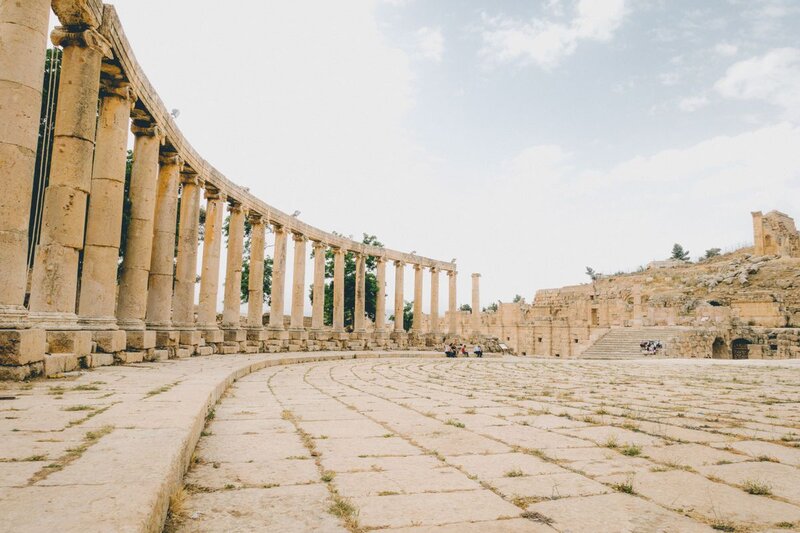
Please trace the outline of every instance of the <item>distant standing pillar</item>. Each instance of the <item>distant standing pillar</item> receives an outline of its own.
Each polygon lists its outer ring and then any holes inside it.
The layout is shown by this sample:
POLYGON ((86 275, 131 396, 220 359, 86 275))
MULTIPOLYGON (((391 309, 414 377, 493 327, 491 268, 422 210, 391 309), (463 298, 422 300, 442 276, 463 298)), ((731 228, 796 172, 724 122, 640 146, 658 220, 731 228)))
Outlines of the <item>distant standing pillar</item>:
POLYGON ((333 292, 333 330, 337 333, 344 333, 344 269, 345 265, 344 250, 340 248, 334 248, 334 269, 333 292))
POLYGON ((304 312, 305 288, 306 244, 307 240, 305 236, 299 233, 293 233, 294 247, 294 254, 293 275, 292 298, 291 316, 290 327, 295 331, 304 329, 304 312))
POLYGON ((185 172, 181 174, 182 188, 176 270, 174 289, 172 324, 182 328, 194 328, 194 306, 195 288, 197 277, 197 254, 198 250, 200 201, 202 182, 194 172, 185 172))
POLYGON ((261 214, 251 212, 248 217, 251 228, 251 242, 248 283, 248 304, 247 327, 253 329, 263 329, 264 289, 264 268, 265 246, 266 226, 261 214))
POLYGON ((217 329, 216 311, 219 286, 219 275, 221 248, 221 230, 223 223, 225 197, 215 188, 206 185, 206 216, 204 233, 198 316, 198 326, 204 329, 217 329))
POLYGON ((375 326, 375 332, 380 333, 385 332, 386 295, 385 287, 386 283, 386 263, 384 257, 377 257, 377 288, 376 299, 375 326))
POLYGON ((457 335, 457 271, 448 271, 449 293, 449 303, 448 307, 449 309, 448 332, 451 335, 457 335))
POLYGON ((395 321, 394 322, 394 332, 404 332, 404 290, 403 286, 404 278, 404 270, 405 264, 401 261, 394 261, 395 271, 395 287, 394 310, 395 321))
POLYGON ((439 335, 439 269, 433 266, 430 270, 431 279, 430 312, 430 325, 429 332, 435 335, 439 335))
POLYGON ((222 322, 222 327, 226 329, 237 329, 241 327, 240 311, 241 291, 241 282, 243 255, 244 221, 245 214, 240 202, 229 198, 229 226, 227 247, 226 270, 224 290, 224 304, 222 322))
POLYGON ((365 330, 365 255, 362 253, 356 253, 356 260, 355 283, 354 327, 354 331, 362 334, 365 330))
POLYGON ((285 283, 287 229, 280 225, 275 225, 274 230, 275 236, 273 266, 272 282, 271 287, 271 303, 270 310, 269 329, 275 331, 284 331, 284 325, 283 321, 284 313, 284 305, 285 283))
POLYGON ((28 231, 39 127, 48 23, 51 0, 35 0, 15 1, 0 1, 0 181, 3 185, 3 193, 0 197, 0 264, 4 266, 0 278, 0 326, 21 326, 21 318, 28 313, 23 306, 27 282, 28 231))
POLYGON ((423 278, 424 270, 421 265, 417 264, 413 265, 414 273, 414 294, 413 313, 412 332, 419 334, 423 333, 423 313, 422 306, 423 284, 423 278))
POLYGON ((40 240, 34 263, 30 301, 31 315, 38 314, 40 320, 54 324, 74 324, 77 318, 75 313, 79 256, 83 248, 88 193, 90 189, 96 135, 98 94, 99 90, 101 62, 104 57, 111 57, 111 45, 94 29, 74 32, 58 26, 51 35, 53 44, 63 46, 63 60, 60 78, 50 175, 45 197, 40 240))
POLYGON ((323 242, 313 241, 314 261, 314 276, 313 291, 312 314, 312 329, 317 331, 322 329, 324 325, 325 276, 325 258, 327 246, 323 242))
POLYGON ((472 327, 473 333, 478 334, 480 333, 481 326, 480 317, 480 300, 479 287, 480 273, 473 273, 472 276, 472 327))

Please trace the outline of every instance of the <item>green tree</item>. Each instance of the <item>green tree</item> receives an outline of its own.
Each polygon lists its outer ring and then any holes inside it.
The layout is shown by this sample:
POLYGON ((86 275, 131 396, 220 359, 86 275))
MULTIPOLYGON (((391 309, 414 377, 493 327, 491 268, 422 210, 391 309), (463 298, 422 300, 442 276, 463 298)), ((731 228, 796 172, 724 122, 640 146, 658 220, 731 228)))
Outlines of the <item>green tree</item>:
POLYGON ((472 308, 470 304, 463 304, 459 307, 459 311, 461 311, 472 312, 472 308))
MULTIPOLYGON (((244 226, 243 259, 240 292, 240 300, 243 304, 249 301, 249 278, 251 249, 252 225, 249 220, 245 217, 244 226)), ((263 299, 267 304, 271 304, 271 282, 273 266, 273 258, 270 256, 265 256, 264 263, 263 290, 263 299)), ((227 242, 229 234, 230 215, 225 218, 222 230, 227 242)))
MULTIPOLYGON (((351 329, 354 323, 356 274, 356 257, 354 253, 346 252, 344 259, 344 324, 347 329, 351 329)), ((377 258, 368 255, 365 259, 365 313, 370 320, 375 320, 377 294, 384 289, 378 287, 376 271, 377 267, 377 258)), ((325 266, 324 315, 324 323, 332 326, 333 318, 333 304, 334 252, 330 248, 325 251, 325 266)), ((384 246, 375 236, 364 233, 361 242, 368 245, 382 248, 384 246)), ((310 298, 313 304, 313 282, 309 290, 310 298)), ((312 249, 311 258, 315 255, 312 249)), ((334 232, 335 235, 342 235, 334 232)))
POLYGON ((721 255, 721 249, 719 248, 712 248, 705 251, 705 255, 700 259, 702 260, 707 260, 721 255))
POLYGON ((523 299, 522 295, 516 294, 513 299, 513 303, 518 303, 522 301, 523 299))
POLYGON ((483 308, 483 312, 497 312, 498 310, 498 303, 494 302, 488 306, 483 308))
MULTIPOLYGON (((405 301, 403 311, 403 329, 407 332, 411 330, 413 323, 413 301, 405 301)), ((388 320, 395 322, 395 314, 390 315, 388 320)))
POLYGON ((673 246, 671 256, 670 258, 674 260, 685 261, 689 261, 690 256, 690 252, 682 247, 682 245, 675 243, 673 246))

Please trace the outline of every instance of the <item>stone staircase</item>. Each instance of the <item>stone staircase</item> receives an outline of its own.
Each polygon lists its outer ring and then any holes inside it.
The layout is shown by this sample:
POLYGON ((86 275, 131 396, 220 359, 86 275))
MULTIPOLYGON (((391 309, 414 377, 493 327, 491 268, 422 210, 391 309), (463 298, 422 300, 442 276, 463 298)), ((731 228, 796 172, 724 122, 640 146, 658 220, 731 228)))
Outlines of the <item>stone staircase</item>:
POLYGON ((611 329, 585 350, 579 357, 586 359, 629 359, 654 356, 643 354, 640 346, 641 342, 649 340, 659 340, 664 347, 654 357, 662 357, 669 356, 672 342, 680 334, 681 329, 677 327, 619 327, 611 329))

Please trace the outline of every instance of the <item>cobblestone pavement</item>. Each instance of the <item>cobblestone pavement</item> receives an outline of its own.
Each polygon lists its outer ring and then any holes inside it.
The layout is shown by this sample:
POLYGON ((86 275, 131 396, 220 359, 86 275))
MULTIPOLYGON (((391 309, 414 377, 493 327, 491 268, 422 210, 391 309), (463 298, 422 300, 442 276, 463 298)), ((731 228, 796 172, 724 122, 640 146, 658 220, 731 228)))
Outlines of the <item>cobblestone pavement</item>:
POLYGON ((268 368, 237 381, 218 405, 201 438, 185 482, 185 502, 174 508, 167 529, 183 531, 352 531, 376 529, 447 532, 532 531, 610 532, 783 531, 800 528, 800 364, 746 361, 714 362, 707 360, 613 361, 554 361, 511 359, 429 360, 389 359, 316 363, 268 368))

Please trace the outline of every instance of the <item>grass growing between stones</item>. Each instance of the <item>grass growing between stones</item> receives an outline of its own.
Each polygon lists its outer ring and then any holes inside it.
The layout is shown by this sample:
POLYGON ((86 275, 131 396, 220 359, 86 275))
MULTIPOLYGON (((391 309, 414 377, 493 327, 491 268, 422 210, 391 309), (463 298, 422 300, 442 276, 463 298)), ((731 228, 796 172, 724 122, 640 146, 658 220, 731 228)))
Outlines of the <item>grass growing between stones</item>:
POLYGON ((87 432, 84 436, 83 442, 78 446, 67 449, 65 454, 36 472, 28 481, 29 486, 47 478, 51 474, 61 470, 71 463, 79 458, 92 446, 104 436, 112 432, 115 427, 108 425, 94 431, 87 432))
POLYGON ((624 455, 633 457, 641 455, 641 447, 637 445, 627 445, 619 451, 624 455))
POLYGON ((750 494, 757 495, 771 495, 771 485, 765 482, 760 481, 756 480, 747 480, 743 483, 742 487, 744 491, 750 494))
POLYGON ((465 428, 465 424, 457 420, 453 419, 449 419, 444 423, 447 425, 453 426, 459 428, 465 428))
POLYGON ((625 481, 620 482, 611 484, 611 488, 619 492, 632 495, 636 493, 633 485, 633 481, 632 477, 628 477, 625 481))
POLYGON ((172 383, 166 384, 160 387, 153 389, 149 391, 145 394, 145 399, 168 391, 180 383, 180 380, 172 383))

